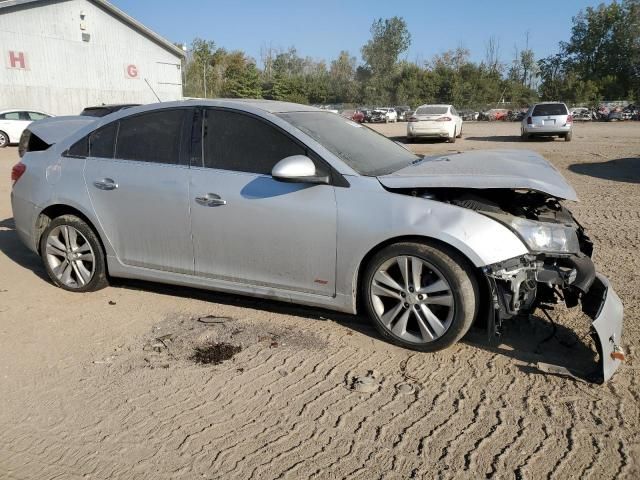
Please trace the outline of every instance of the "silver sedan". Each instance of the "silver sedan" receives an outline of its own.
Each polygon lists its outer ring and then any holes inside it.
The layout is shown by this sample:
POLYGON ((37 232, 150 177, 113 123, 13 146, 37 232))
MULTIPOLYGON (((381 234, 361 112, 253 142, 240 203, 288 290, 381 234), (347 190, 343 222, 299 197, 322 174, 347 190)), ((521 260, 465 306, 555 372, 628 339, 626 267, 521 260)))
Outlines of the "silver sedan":
POLYGON ((131 108, 99 118, 63 117, 33 123, 23 137, 23 159, 13 169, 12 205, 18 234, 30 249, 41 256, 51 281, 63 289, 86 293, 106 286, 109 277, 134 278, 243 294, 356 313, 365 312, 384 338, 405 347, 428 352, 444 348, 461 339, 477 319, 496 331, 504 320, 561 300, 572 306, 582 303, 601 342, 604 380, 609 378, 625 355, 621 352, 622 305, 606 278, 597 274, 591 260, 592 242, 561 201, 577 199, 574 191, 548 162, 532 151, 479 151, 428 158, 420 157, 366 127, 326 111, 296 104, 250 100, 218 100, 165 103, 131 108))

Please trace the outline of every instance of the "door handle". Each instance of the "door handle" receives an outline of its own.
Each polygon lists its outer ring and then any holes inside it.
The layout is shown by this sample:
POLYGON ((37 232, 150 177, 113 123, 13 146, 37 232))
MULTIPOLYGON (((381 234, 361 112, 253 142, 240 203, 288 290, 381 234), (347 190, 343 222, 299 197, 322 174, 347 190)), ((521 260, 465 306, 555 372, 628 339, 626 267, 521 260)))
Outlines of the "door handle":
POLYGON ((117 182, 116 184, 113 179, 109 178, 102 178, 104 179, 94 181, 93 184, 96 188, 103 190, 113 190, 118 188, 117 182))
POLYGON ((207 193, 209 194, 196 196, 195 199, 198 204, 205 206, 221 206, 226 205, 227 201, 222 199, 219 195, 212 193, 207 193))

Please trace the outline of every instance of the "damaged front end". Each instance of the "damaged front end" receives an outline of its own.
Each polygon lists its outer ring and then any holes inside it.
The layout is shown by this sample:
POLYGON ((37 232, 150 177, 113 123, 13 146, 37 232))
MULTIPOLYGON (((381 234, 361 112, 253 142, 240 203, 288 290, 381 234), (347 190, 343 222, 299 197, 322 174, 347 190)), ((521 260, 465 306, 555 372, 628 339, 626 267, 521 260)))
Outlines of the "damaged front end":
POLYGON ((597 273, 592 260, 593 245, 585 233, 583 228, 557 198, 539 192, 504 190, 489 190, 475 191, 451 189, 422 194, 432 198, 476 211, 497 221, 511 229, 526 245, 530 253, 483 267, 492 298, 488 327, 492 333, 498 333, 503 321, 516 316, 530 314, 537 308, 550 311, 556 303, 564 302, 569 309, 581 305, 584 312, 592 319, 593 335, 598 348, 603 382, 609 380, 624 359, 624 353, 620 347, 624 307, 607 278, 597 273))

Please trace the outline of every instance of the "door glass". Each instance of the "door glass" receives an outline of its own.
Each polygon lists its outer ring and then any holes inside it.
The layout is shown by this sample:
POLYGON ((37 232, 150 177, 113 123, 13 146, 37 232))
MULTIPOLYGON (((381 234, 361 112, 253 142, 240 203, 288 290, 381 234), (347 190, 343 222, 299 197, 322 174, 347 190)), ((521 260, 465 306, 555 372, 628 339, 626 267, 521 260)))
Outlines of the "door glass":
POLYGON ((0 119, 7 120, 19 120, 20 118, 19 112, 9 112, 0 116, 0 119))
POLYGON ((289 156, 306 154, 305 149, 275 127, 260 119, 241 113, 223 110, 207 110, 204 127, 204 156, 203 167, 269 175, 277 162, 289 156))
POLYGON ((113 158, 114 154, 114 147, 117 128, 117 122, 114 122, 93 132, 89 137, 89 153, 91 157, 108 158, 113 158))
POLYGON ((115 157, 119 159, 168 164, 178 164, 180 160, 181 147, 182 143, 183 123, 186 111, 185 109, 172 109, 151 112, 121 119, 117 137, 115 157))

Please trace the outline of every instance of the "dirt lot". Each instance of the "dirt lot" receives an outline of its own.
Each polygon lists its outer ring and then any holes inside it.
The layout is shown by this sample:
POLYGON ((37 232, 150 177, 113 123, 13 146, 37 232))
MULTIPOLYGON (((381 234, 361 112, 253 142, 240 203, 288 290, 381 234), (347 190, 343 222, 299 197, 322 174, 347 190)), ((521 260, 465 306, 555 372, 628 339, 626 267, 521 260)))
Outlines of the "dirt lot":
MULTIPOLYGON (((574 312, 557 311, 558 331, 540 317, 508 325, 500 344, 488 345, 483 332, 474 332, 463 343, 437 354, 418 354, 383 343, 364 320, 330 312, 189 289, 121 281, 96 294, 70 294, 47 283, 39 260, 19 243, 14 229, 9 201, 9 170, 18 157, 15 147, 0 151, 0 477, 13 479, 80 478, 483 478, 640 478, 640 365, 638 355, 640 300, 640 123, 577 125, 572 143, 544 140, 520 143, 517 124, 465 124, 464 138, 453 144, 427 142, 410 145, 420 153, 496 148, 531 148, 549 158, 575 187, 582 202, 571 207, 596 243, 595 263, 612 281, 626 307, 624 343, 630 358, 607 385, 594 385, 540 373, 535 366, 541 360, 587 371, 595 357, 585 319, 574 312), (194 348, 221 341, 243 347, 214 353, 236 355, 220 364, 204 364, 194 361, 219 360, 204 349, 193 359, 194 348), (370 373, 372 392, 353 391, 354 378, 370 373)), ((377 126, 386 135, 403 135, 405 124, 377 126)))

